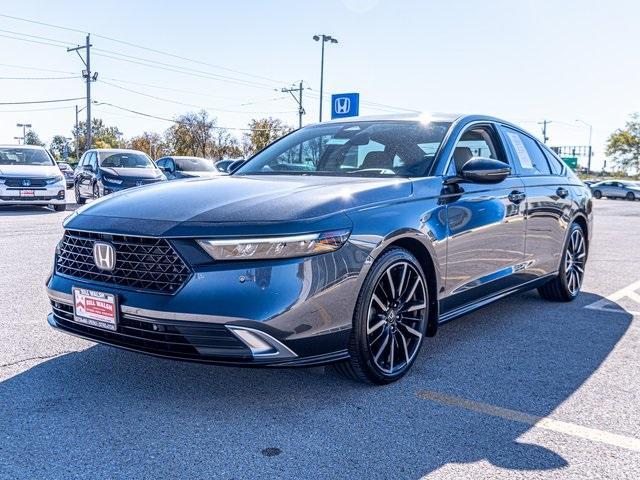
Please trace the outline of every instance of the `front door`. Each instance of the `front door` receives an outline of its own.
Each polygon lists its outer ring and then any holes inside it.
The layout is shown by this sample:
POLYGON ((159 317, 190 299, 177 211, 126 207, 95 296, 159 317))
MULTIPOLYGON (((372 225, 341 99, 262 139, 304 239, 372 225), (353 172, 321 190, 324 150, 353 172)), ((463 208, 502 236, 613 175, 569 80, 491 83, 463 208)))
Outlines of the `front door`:
MULTIPOLYGON (((525 242, 524 201, 524 184, 515 174, 496 184, 462 183, 445 187, 441 200, 447 204, 448 243, 447 248, 446 281, 442 305, 443 312, 460 307, 501 290, 517 285, 521 280, 518 275, 523 266, 525 242)), ((509 159, 493 124, 470 126, 461 136, 454 148, 446 176, 456 175, 469 158, 476 156, 488 157, 509 163, 509 159)))

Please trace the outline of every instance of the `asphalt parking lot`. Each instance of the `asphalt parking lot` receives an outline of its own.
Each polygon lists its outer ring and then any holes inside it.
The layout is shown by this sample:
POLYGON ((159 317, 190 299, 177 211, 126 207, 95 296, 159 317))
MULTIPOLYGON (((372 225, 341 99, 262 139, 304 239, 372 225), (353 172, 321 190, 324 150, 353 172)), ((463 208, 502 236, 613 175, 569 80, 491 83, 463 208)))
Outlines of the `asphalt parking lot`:
POLYGON ((50 478, 421 478, 640 478, 640 246, 640 202, 596 200, 595 231, 582 295, 572 304, 550 304, 531 292, 508 298, 443 326, 436 338, 428 340, 414 368, 403 381, 384 387, 365 386, 342 379, 329 369, 266 370, 227 368, 168 361, 98 345, 53 331, 45 322, 49 308, 44 289, 55 245, 62 233, 61 221, 69 214, 36 207, 0 208, 0 478, 50 478))

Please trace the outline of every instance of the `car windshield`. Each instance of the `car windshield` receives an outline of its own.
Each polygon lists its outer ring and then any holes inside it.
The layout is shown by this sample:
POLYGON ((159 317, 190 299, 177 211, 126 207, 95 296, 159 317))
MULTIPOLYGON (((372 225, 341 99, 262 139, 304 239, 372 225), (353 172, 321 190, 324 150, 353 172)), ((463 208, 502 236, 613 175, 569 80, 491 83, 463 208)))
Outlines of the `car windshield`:
POLYGON ((9 148, 3 147, 0 150, 0 165, 36 166, 50 165, 54 165, 53 161, 49 156, 44 149, 25 148, 13 147, 9 148))
POLYGON ((273 144, 257 154, 234 174, 239 175, 274 174, 287 175, 374 176, 378 177, 395 176, 425 176, 430 170, 437 151, 450 125, 449 123, 434 123, 385 121, 383 122, 358 122, 327 124, 308 127, 296 131, 273 144))
POLYGON ((213 161, 202 158, 196 157, 186 157, 182 158, 174 158, 174 159, 178 171, 192 171, 196 172, 201 171, 217 171, 214 167, 213 161))
POLYGON ((156 168, 151 159, 144 154, 140 153, 126 152, 99 152, 100 162, 100 167, 125 168, 156 168))
POLYGON ((640 182, 636 181, 622 181, 624 182, 620 182, 625 186, 636 187, 640 187, 640 182))

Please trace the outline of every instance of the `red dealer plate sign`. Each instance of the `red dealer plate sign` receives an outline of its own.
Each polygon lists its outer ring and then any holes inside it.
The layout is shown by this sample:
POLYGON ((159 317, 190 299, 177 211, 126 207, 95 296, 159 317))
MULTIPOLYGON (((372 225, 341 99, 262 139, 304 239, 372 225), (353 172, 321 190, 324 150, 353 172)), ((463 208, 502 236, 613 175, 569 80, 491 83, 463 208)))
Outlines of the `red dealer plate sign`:
POLYGON ((108 293, 73 287, 74 307, 74 319, 76 322, 95 327, 113 331, 117 330, 117 303, 115 295, 108 293))

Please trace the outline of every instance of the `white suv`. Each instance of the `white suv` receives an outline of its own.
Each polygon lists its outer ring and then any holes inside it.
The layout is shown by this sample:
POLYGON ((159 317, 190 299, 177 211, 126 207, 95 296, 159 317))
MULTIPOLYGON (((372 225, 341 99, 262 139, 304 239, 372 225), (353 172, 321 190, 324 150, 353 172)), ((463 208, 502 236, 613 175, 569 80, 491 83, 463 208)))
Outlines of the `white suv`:
POLYGON ((45 148, 38 146, 0 146, 0 205, 16 204, 27 205, 52 205, 56 211, 62 211, 66 209, 66 187, 64 177, 53 158, 45 148))

